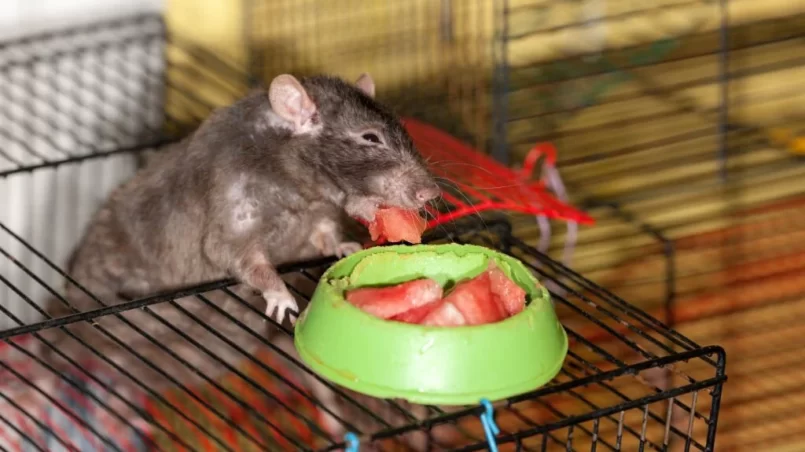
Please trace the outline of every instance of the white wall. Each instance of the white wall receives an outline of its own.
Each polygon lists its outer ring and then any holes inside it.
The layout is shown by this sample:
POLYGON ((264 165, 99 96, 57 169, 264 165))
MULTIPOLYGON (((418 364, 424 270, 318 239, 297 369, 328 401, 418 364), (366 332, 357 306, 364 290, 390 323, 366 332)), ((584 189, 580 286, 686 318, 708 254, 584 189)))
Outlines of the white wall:
POLYGON ((92 23, 97 21, 125 17, 141 13, 162 11, 163 5, 163 0, 1 0, 0 5, 0 41, 22 37, 92 23))
MULTIPOLYGON (((0 171, 11 169, 20 164, 36 164, 43 159, 62 159, 65 152, 75 155, 86 155, 95 146, 110 150, 120 143, 133 144, 144 131, 158 128, 161 110, 160 92, 162 63, 160 43, 86 53, 76 56, 48 58, 52 51, 127 33, 133 36, 153 28, 153 23, 140 26, 111 30, 92 37, 79 37, 69 41, 52 41, 45 45, 38 43, 25 47, 0 48, 0 171), (34 63, 21 64, 34 54, 46 57, 34 63), (12 163, 4 155, 18 161, 12 163)), ((0 222, 57 264, 62 266, 91 215, 110 190, 129 177, 135 168, 131 156, 122 155, 49 169, 0 177, 0 222)), ((0 42, 146 12, 160 12, 162 0, 0 0, 0 42)), ((0 306, 10 310, 26 323, 40 318, 12 288, 19 290, 40 305, 48 294, 43 286, 0 253, 0 282, 0 306)), ((62 291, 62 279, 18 240, 0 229, 0 251, 10 254, 48 284, 62 291)), ((0 312, 0 330, 17 324, 0 312)))

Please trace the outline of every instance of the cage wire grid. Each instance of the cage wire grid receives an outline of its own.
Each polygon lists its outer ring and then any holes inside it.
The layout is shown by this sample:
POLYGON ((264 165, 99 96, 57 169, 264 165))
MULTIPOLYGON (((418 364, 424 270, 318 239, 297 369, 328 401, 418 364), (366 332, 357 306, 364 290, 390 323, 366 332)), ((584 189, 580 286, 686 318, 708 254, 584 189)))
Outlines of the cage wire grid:
MULTIPOLYGON (((61 298, 59 286, 66 278, 55 255, 70 245, 54 244, 48 234, 30 233, 31 228, 81 222, 75 210, 91 210, 101 197, 95 192, 85 206, 63 206, 49 213, 55 217, 10 228, 8 211, 0 227, 4 236, 0 248, 5 263, 0 275, 4 298, 27 308, 21 313, 4 303, 1 309, 11 326, 0 337, 30 365, 39 365, 50 379, 80 391, 79 382, 38 358, 37 347, 48 349, 68 362, 73 370, 102 390, 89 397, 114 421, 135 431, 151 430, 144 440, 162 451, 178 445, 190 449, 240 450, 244 448, 339 449, 345 444, 328 437, 316 419, 321 413, 338 414, 310 394, 298 376, 307 372, 291 352, 276 344, 275 337, 289 337, 291 331, 267 318, 233 290, 234 281, 223 281, 42 321, 24 312, 45 316, 41 304, 45 297, 61 298), (134 362, 155 372, 176 387, 171 391, 157 391, 131 377, 133 369, 121 366, 66 328, 84 322, 96 323, 95 329, 135 358, 134 362), (139 311, 168 329, 184 347, 194 348, 207 363, 224 369, 227 375, 212 379, 181 355, 126 319, 126 315, 139 311), (183 384, 154 361, 108 331, 97 319, 117 317, 150 347, 196 377, 197 385, 183 384), (185 300, 192 298, 258 342, 261 353, 251 353, 200 318, 185 300), (224 349, 206 346, 169 322, 157 310, 168 305, 197 329, 226 345, 224 349), (273 335, 263 336, 213 301, 217 297, 240 306, 269 324, 273 335), (110 373, 129 378, 137 390, 153 402, 144 405, 81 360, 90 357, 110 373), (48 334, 60 330, 80 343, 86 354, 79 357, 61 353, 48 334), (239 357, 248 366, 233 363, 221 350, 239 357)), ((550 385, 500 403, 495 407, 502 432, 497 442, 522 450, 634 450, 667 450, 674 445, 686 450, 712 450, 722 385, 725 380, 723 349, 699 346, 518 239, 506 221, 487 218, 446 225, 434 231, 429 240, 475 243, 500 249, 524 261, 543 282, 552 281, 563 291, 552 296, 572 343, 565 367, 550 385)), ((158 127, 200 119, 188 113, 179 120, 164 116, 161 103, 165 96, 197 106, 206 102, 191 92, 178 92, 163 72, 165 36, 160 18, 150 16, 6 44, 2 48, 5 99, 2 156, 6 161, 0 181, 17 190, 31 190, 31 202, 39 194, 33 178, 65 178, 96 164, 107 165, 116 156, 133 159, 163 143, 158 127), (47 85, 59 87, 68 104, 47 103, 47 85), (119 112, 99 111, 97 103, 109 103, 112 98, 123 100, 119 112), (41 65, 67 66, 67 71, 42 71, 41 65)), ((447 410, 428 406, 425 415, 400 401, 379 401, 346 392, 319 379, 357 416, 337 419, 347 429, 376 440, 379 448, 407 433, 434 430, 447 426, 457 437, 452 444, 441 443, 433 434, 429 443, 435 449, 482 450, 487 445, 478 428, 480 407, 447 410)), ((308 298, 318 273, 332 261, 324 260, 283 268, 290 277, 289 288, 302 299, 308 298)), ((4 359, 1 364, 5 375, 67 414, 73 409, 4 359)), ((121 451, 111 434, 79 420, 93 443, 121 451)), ((44 429, 40 417, 6 394, 2 396, 28 423, 44 429)), ((111 187, 125 177, 125 167, 118 176, 100 173, 98 185, 111 187)), ((1 421, 18 434, 26 435, 5 411, 1 421)), ((75 224, 66 235, 65 243, 81 231, 75 224)), ((69 449, 59 434, 56 439, 69 449)))
MULTIPOLYGON (((716 193, 723 193, 727 204, 737 208, 744 193, 790 187, 782 196, 794 196, 800 174, 792 142, 773 139, 776 134, 797 136, 796 108, 785 105, 784 99, 794 99, 798 91, 792 75, 801 69, 802 9, 784 15, 764 6, 751 19, 745 14, 733 25, 727 10, 732 7, 733 19, 741 14, 741 1, 695 2, 664 5, 655 11, 692 6, 710 7, 710 26, 671 31, 650 8, 617 13, 609 11, 606 20, 621 45, 614 49, 595 49, 556 45, 550 49, 557 58, 529 61, 520 50, 513 62, 500 58, 507 81, 501 88, 507 107, 496 112, 503 138, 515 161, 528 150, 534 137, 554 142, 561 151, 558 164, 577 205, 590 209, 606 207, 622 218, 638 215, 645 227, 661 235, 663 252, 670 263, 673 259, 673 239, 666 230, 714 219, 715 213, 694 211, 683 217, 684 206, 713 204, 716 193), (657 25, 653 32, 629 34, 626 18, 643 25, 657 25), (773 84, 776 88, 759 97, 756 90, 773 84), (671 221, 665 213, 676 210, 681 213, 671 221), (665 37, 653 39, 660 31, 667 32, 665 37)), ((576 37, 595 36, 596 21, 577 21, 568 13, 559 25, 543 18, 562 8, 582 9, 581 2, 510 2, 503 38, 523 50, 523 42, 538 40, 549 42, 562 30, 576 37)), ((599 242, 632 246, 630 235, 599 237, 599 242)), ((534 232, 523 227, 527 220, 518 222, 520 232, 530 239, 534 232)), ((583 267, 586 272, 597 273, 603 269, 592 264, 583 267)), ((581 237, 579 246, 596 247, 596 243, 581 237)))
MULTIPOLYGON (((732 230, 769 221, 761 211, 779 204, 801 205, 804 169, 794 138, 802 142, 801 73, 803 66, 803 8, 775 14, 773 5, 763 6, 751 14, 741 14, 746 3, 736 1, 712 2, 711 27, 690 31, 656 43, 644 42, 579 58, 569 54, 550 61, 509 66, 507 140, 514 155, 525 153, 534 135, 554 142, 561 149, 560 164, 566 184, 578 195, 576 204, 594 212, 598 222, 595 233, 580 236, 574 268, 630 301, 640 300, 641 307, 698 340, 717 342, 739 358, 732 361, 730 400, 724 401, 719 441, 725 450, 801 448, 801 430, 790 416, 761 414, 762 407, 775 406, 775 412, 796 413, 791 395, 797 393, 795 378, 782 376, 776 371, 761 374, 738 370, 753 368, 756 356, 764 356, 771 368, 782 369, 788 348, 767 344, 759 331, 754 336, 735 324, 740 319, 750 324, 760 321, 754 311, 787 318, 803 291, 793 270, 790 283, 783 278, 783 264, 802 251, 797 243, 795 206, 774 225, 757 232, 736 234, 732 230), (597 206, 610 206, 637 219, 662 236, 659 247, 620 226, 606 225, 597 206), (594 92, 595 85, 608 87, 587 99, 573 94, 594 92), (661 283, 666 285, 666 307, 660 306, 661 283), (787 306, 768 306, 768 299, 787 306), (660 266, 661 255, 672 265, 660 266), (743 357, 747 347, 756 351, 743 357), (740 383, 732 373, 742 374, 740 383), (740 278, 740 288, 731 286, 740 278), (777 132, 785 139, 773 139, 777 132)), ((519 31, 511 33, 514 40, 542 34, 530 19, 534 11, 526 6, 509 11, 519 31)), ((517 222, 518 237, 532 241, 537 232, 528 218, 517 222)), ((563 2, 546 2, 545 9, 563 2)))
MULTIPOLYGON (((566 315, 568 310, 585 319, 577 328, 566 327, 572 344, 565 367, 552 384, 536 391, 511 398, 497 408, 499 418, 509 414, 525 424, 514 431, 505 432, 497 439, 500 444, 514 442, 523 450, 537 450, 529 446, 529 438, 541 435, 540 441, 572 448, 588 443, 609 450, 631 450, 628 445, 655 450, 666 450, 672 437, 681 437, 686 449, 708 450, 705 444, 713 441, 717 419, 720 388, 724 380, 724 354, 719 347, 700 347, 631 306, 607 293, 508 234, 508 225, 505 221, 481 223, 474 221, 445 238, 431 237, 429 241, 449 240, 458 243, 475 243, 504 250, 522 260, 544 280, 558 280, 560 274, 573 281, 562 285, 571 295, 563 297, 552 294, 558 309, 566 315), (638 363, 630 365, 607 346, 585 339, 584 334, 594 333, 611 334, 611 340, 627 343, 642 359, 638 363), (651 369, 672 368, 683 380, 662 391, 651 382, 651 369), (623 392, 624 382, 634 377, 645 386, 645 393, 639 398, 623 392), (708 368, 709 378, 693 378, 678 368, 691 363, 708 368), (562 399, 579 399, 587 409, 582 412, 567 413, 562 410, 562 399), (547 410, 538 422, 524 414, 535 404, 547 410), (705 442, 694 439, 693 427, 698 420, 706 426, 705 442), (625 417, 640 411, 641 427, 630 426, 625 417), (616 332, 617 325, 626 325, 638 338, 631 338, 616 332), (600 404, 601 392, 620 403, 600 404), (661 440, 649 437, 658 427, 664 432, 661 440), (676 424, 670 414, 673 407, 678 407, 676 424), (684 395, 692 395, 692 402, 684 402, 684 395), (701 398, 710 398, 710 406, 703 404, 701 398)), ((173 293, 156 296, 5 330, 0 337, 13 347, 20 348, 12 339, 23 334, 32 334, 46 346, 54 346, 38 333, 48 328, 56 328, 142 308, 157 321, 166 322, 148 308, 163 303, 176 304, 176 299, 196 295, 201 302, 211 307, 216 306, 204 294, 216 289, 225 292, 240 303, 247 303, 225 288, 235 285, 235 281, 222 281, 173 293)), ((423 428, 427 429, 481 414, 478 407, 445 414, 440 408, 431 407, 431 415, 410 424, 381 430, 371 435, 371 439, 380 440, 423 428)), ((315 270, 324 268, 330 260, 284 267, 282 274, 296 272, 315 282, 315 270)), ((239 372, 220 357, 204 349, 210 358, 236 373, 258 392, 264 392, 255 380, 239 372)), ((205 379, 247 410, 248 406, 238 395, 227 390, 213 380, 205 379)), ((469 437, 474 443, 465 445, 460 450, 481 450, 487 447, 484 439, 469 437)), ((269 340, 262 343, 274 352, 289 357, 283 350, 269 340)), ((405 413, 405 408, 392 405, 391 410, 398 410, 410 419, 418 419, 414 413, 405 413)), ((359 406, 353 397, 331 386, 342 396, 359 406)), ((329 451, 343 447, 344 443, 334 443, 323 449, 329 451)), ((86 343, 87 351, 103 359, 102 354, 86 343)), ((184 310, 185 314, 203 326, 203 320, 184 310)), ((193 394, 192 389, 175 381, 186 394, 193 394)), ((260 363, 240 349, 243 359, 260 363)), ((289 330, 274 323, 276 330, 289 335, 289 330)), ((201 348, 205 347, 188 336, 186 340, 201 348)), ((114 416, 120 415, 110 407, 103 407, 114 416)), ((144 365, 157 366, 141 356, 144 365)), ((295 293, 302 293, 295 285, 288 285, 295 293)), ((297 415, 292 407, 284 406, 293 416, 297 415)), ((31 360, 39 361, 35 354, 26 354, 31 360)), ((218 445, 228 450, 227 444, 219 440, 218 445)), ((271 420, 260 416, 265 423, 272 425, 271 420)), ((165 434, 173 437, 176 433, 166 430, 165 434)), ((254 315, 263 316, 259 310, 254 309, 254 315)), ((184 407, 171 405, 178 412, 184 407)), ((306 449, 301 443, 293 446, 306 449)), ((4 227, 4 232, 14 234, 4 227)))
MULTIPOLYGON (((500 60, 508 81, 501 89, 509 104, 495 115, 505 133, 502 139, 515 157, 524 155, 535 138, 555 142, 563 151, 559 161, 570 185, 579 190, 605 196, 607 201, 635 202, 682 191, 696 193, 724 184, 731 162, 736 180, 778 171, 795 160, 784 152, 755 165, 741 164, 762 146, 786 148, 786 143, 775 142, 770 146, 776 125, 785 130, 787 111, 780 111, 781 118, 773 121, 766 109, 796 92, 792 76, 803 64, 798 52, 802 36, 802 10, 788 15, 768 13, 755 20, 732 25, 725 8, 739 2, 691 2, 712 7, 717 27, 682 29, 670 38, 653 40, 650 36, 620 36, 626 43, 619 48, 596 52, 577 50, 548 61, 531 62, 521 57, 515 64, 500 60), (606 181, 633 173, 651 173, 715 161, 719 170, 668 182, 662 180, 613 194, 601 189, 606 181), (751 91, 774 76, 781 87, 760 98, 751 91), (621 112, 608 118, 596 117, 604 112, 621 112), (629 139, 615 140, 613 134, 625 134, 629 139), (655 133, 638 135, 637 130, 650 130, 655 133), (600 169, 612 161, 609 171, 600 169), (754 115, 752 109, 765 111, 754 115)), ((503 38, 517 42, 567 28, 583 36, 584 21, 552 28, 533 20, 536 11, 557 8, 564 2, 512 8, 507 13, 509 26, 503 38)), ((644 10, 637 9, 621 16, 651 25, 644 10)))

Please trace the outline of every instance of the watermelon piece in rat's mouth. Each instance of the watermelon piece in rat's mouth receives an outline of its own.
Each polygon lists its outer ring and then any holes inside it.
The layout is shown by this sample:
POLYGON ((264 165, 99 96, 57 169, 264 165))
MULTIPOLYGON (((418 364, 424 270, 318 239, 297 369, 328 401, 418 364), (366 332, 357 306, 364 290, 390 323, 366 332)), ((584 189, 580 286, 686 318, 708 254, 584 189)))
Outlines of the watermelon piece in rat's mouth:
POLYGON ((379 208, 375 215, 375 220, 367 224, 372 241, 377 241, 380 239, 393 243, 401 242, 403 241, 414 244, 421 244, 421 237, 427 226, 427 221, 419 215, 417 211, 403 209, 395 207, 379 208))
POLYGON ((525 308, 526 292, 507 276, 495 263, 490 261, 487 269, 476 277, 459 282, 445 297, 442 288, 436 281, 429 279, 418 279, 387 287, 354 289, 346 293, 346 300, 368 313, 381 318, 405 323, 447 327, 467 325, 479 325, 498 322, 519 313, 525 308))

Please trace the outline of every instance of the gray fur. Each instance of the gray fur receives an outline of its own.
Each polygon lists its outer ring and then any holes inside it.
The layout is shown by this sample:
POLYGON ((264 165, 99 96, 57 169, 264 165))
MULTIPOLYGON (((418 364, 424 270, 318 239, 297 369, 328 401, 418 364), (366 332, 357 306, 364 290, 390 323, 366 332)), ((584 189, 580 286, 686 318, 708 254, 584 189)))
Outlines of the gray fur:
MULTIPOLYGON (((230 107, 217 110, 191 136, 156 155, 131 180, 115 190, 94 217, 67 267, 71 276, 107 305, 231 276, 243 283, 234 290, 259 311, 267 304, 257 294, 288 294, 274 266, 324 255, 348 253, 353 247, 342 239, 340 226, 346 209, 350 215, 370 219, 379 204, 420 209, 427 200, 417 199, 417 193, 430 190, 428 198, 436 185, 397 117, 355 86, 333 77, 319 76, 299 81, 318 110, 311 121, 316 131, 300 133, 274 113, 266 91, 255 91, 230 107), (379 133, 384 144, 365 143, 359 136, 367 129, 379 133), (233 192, 241 202, 232 203, 233 192)), ((212 379, 228 370, 143 310, 128 311, 124 317, 212 379)), ((198 382, 200 377, 170 357, 169 353, 110 315, 96 322, 186 386, 198 382)), ((173 384, 84 322, 70 328, 151 388, 159 392, 173 384)), ((168 302, 149 309, 233 366, 245 357, 168 302)), ((258 343, 256 339, 196 298, 177 300, 178 304, 250 353, 258 343)), ((257 314, 220 292, 209 295, 211 301, 264 337, 267 324, 257 314)), ((56 302, 49 306, 53 316, 98 308, 102 305, 71 284, 65 293, 74 310, 56 302)), ((80 357, 88 354, 79 344, 62 337, 60 347, 69 354, 80 357)))

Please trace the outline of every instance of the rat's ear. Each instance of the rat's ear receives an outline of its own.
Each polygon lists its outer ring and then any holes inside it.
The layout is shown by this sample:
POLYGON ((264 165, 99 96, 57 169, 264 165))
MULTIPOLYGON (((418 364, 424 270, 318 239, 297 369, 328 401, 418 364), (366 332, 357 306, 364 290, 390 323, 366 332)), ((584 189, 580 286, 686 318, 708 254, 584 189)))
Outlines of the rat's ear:
POLYGON ((273 111, 283 118, 291 122, 297 130, 302 128, 310 122, 316 112, 316 107, 299 81, 293 76, 286 74, 282 74, 274 78, 271 83, 268 91, 270 103, 273 111))
POLYGON ((373 98, 375 97, 375 86, 374 82, 371 77, 368 73, 363 73, 356 82, 357 87, 370 97, 373 98))

